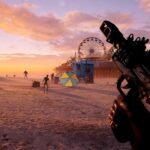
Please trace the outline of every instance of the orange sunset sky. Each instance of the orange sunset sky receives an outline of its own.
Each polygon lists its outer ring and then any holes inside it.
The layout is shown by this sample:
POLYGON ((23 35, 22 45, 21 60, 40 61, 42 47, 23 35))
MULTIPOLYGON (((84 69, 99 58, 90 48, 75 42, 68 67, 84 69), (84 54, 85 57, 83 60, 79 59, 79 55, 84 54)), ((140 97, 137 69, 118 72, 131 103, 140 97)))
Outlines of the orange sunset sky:
MULTIPOLYGON (((100 31, 99 27, 103 20, 109 20, 116 24, 126 38, 131 32, 138 36, 143 36, 150 38, 150 0, 109 0, 105 1, 101 0, 54 0, 56 1, 48 0, 0 0, 0 76, 4 76, 7 74, 11 76, 15 74, 18 76, 23 76, 23 72, 25 69, 29 71, 30 76, 38 76, 40 77, 46 74, 50 74, 54 68, 64 62, 68 59, 75 54, 81 41, 85 38, 93 36, 100 38, 105 44, 107 48, 111 47, 105 42, 105 38, 100 31)), ((148 44, 148 48, 150 47, 148 44)))

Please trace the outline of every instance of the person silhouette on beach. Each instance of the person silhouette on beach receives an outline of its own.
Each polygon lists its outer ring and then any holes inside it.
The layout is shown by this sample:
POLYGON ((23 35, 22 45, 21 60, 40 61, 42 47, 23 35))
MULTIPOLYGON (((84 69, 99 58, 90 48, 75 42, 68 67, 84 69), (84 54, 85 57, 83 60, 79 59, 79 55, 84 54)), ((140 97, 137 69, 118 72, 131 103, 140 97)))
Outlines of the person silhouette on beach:
POLYGON ((28 73, 25 69, 24 74, 24 79, 27 79, 28 77, 28 73))
POLYGON ((51 76, 51 81, 53 84, 54 80, 54 73, 52 73, 51 76))
POLYGON ((49 75, 46 75, 43 80, 44 89, 44 93, 48 92, 48 87, 49 75))

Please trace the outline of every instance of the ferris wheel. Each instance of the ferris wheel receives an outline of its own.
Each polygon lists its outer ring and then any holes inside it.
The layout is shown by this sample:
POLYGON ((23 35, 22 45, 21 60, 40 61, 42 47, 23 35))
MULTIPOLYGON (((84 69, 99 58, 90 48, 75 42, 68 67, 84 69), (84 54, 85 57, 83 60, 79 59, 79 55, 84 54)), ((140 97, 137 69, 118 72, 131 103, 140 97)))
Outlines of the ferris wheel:
POLYGON ((103 57, 106 53, 106 49, 103 42, 99 39, 95 37, 89 37, 85 39, 79 44, 78 51, 78 59, 102 59, 103 57))

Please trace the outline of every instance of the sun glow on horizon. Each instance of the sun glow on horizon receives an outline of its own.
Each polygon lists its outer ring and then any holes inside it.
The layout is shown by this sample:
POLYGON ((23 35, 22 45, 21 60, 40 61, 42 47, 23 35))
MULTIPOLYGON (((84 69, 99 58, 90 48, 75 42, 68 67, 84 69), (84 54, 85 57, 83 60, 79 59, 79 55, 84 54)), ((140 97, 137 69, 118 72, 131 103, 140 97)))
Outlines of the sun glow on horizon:
POLYGON ((10 76, 16 75, 17 76, 23 76, 24 69, 25 71, 26 69, 29 73, 29 76, 32 77, 37 77, 35 76, 39 77, 42 76, 46 74, 50 74, 50 73, 54 72, 54 66, 49 66, 51 65, 44 66, 43 64, 39 65, 41 64, 34 65, 30 65, 16 64, 11 65, 11 64, 5 64, 0 65, 1 74, 0 72, 1 77, 2 76, 5 76, 6 74, 10 76))

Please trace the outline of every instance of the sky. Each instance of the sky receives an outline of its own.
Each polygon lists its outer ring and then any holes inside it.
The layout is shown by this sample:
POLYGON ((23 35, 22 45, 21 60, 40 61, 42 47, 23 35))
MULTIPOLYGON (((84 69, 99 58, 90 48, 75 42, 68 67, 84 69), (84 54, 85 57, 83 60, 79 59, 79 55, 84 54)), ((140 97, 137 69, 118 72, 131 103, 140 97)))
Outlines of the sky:
POLYGON ((103 20, 108 20, 114 23, 124 35, 126 37, 131 33, 137 36, 150 38, 150 0, 78 0, 6 0, 0 0, 0 76, 7 74, 11 76, 15 74, 19 76, 23 76, 24 70, 28 70, 30 76, 38 76, 42 77, 43 75, 52 73, 54 68, 67 60, 75 54, 78 50, 79 45, 85 38, 90 37, 96 37, 100 39, 105 45, 109 49, 110 45, 106 43, 105 38, 99 29, 99 28, 103 20))

